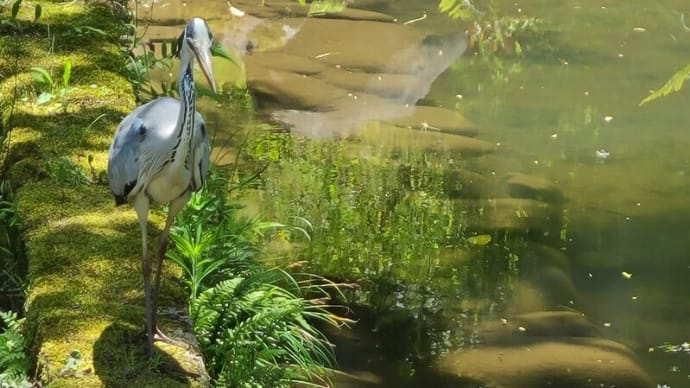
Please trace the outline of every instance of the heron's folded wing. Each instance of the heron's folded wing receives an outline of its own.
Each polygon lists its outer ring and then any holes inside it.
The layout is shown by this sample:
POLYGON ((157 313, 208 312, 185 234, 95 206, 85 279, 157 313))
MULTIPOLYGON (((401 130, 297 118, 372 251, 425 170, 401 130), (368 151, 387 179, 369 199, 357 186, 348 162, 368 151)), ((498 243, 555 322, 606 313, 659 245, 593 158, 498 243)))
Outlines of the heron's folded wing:
POLYGON ((146 135, 146 128, 143 120, 134 114, 131 114, 122 121, 117 130, 109 150, 107 174, 109 187, 115 196, 117 205, 126 202, 127 196, 136 185, 139 171, 139 166, 140 146, 146 135))

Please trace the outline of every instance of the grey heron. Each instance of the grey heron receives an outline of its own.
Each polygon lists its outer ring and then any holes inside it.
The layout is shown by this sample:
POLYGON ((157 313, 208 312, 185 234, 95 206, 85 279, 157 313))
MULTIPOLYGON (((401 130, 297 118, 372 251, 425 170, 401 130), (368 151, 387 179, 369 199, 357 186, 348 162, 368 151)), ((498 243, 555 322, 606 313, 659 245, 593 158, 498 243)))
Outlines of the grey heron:
POLYGON ((206 22, 199 18, 193 18, 186 25, 178 41, 180 65, 178 77, 178 88, 181 101, 168 97, 161 97, 138 107, 123 119, 116 131, 109 150, 107 172, 109 186, 115 197, 116 205, 131 203, 136 211, 142 237, 142 269, 144 280, 147 346, 147 354, 152 357, 154 334, 167 341, 156 325, 156 312, 163 256, 166 250, 169 232, 175 216, 187 203, 192 192, 201 188, 207 175, 209 164, 209 145, 205 125, 201 116, 195 109, 195 90, 193 78, 193 62, 196 58, 211 88, 216 91, 210 58, 211 54, 212 35, 206 22), (151 204, 168 204, 167 220, 159 238, 157 253, 157 264, 153 289, 151 283, 151 262, 147 247, 147 219, 151 204))

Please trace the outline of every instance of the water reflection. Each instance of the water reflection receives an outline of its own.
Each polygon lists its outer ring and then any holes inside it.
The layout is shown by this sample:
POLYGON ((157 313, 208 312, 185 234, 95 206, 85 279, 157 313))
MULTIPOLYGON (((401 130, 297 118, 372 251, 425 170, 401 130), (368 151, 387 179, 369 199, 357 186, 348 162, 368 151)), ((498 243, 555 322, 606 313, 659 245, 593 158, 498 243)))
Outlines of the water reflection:
MULTIPOLYGON (((289 54, 277 48, 292 44, 307 30, 313 39, 326 38, 326 20, 309 24, 291 12, 272 38, 246 39, 238 46, 253 49, 246 62, 262 104, 298 131, 314 136, 349 135, 352 126, 365 132, 353 139, 322 143, 287 137, 278 139, 281 159, 268 172, 258 206, 265 217, 283 220, 302 215, 315 225, 314 239, 302 256, 323 272, 361 281, 365 293, 354 296, 362 308, 358 335, 338 342, 343 351, 342 366, 361 378, 360 386, 400 386, 447 376, 432 367, 436 355, 454 349, 478 348, 485 351, 453 353, 443 360, 441 371, 465 370, 478 381, 497 381, 516 387, 515 371, 546 364, 560 371, 569 364, 552 365, 558 354, 593 362, 569 365, 592 372, 597 360, 608 360, 621 368, 606 367, 608 375, 626 371, 637 380, 620 380, 624 386, 667 384, 674 387, 688 385, 687 355, 649 352, 648 348, 665 343, 681 343, 687 339, 689 307, 682 296, 688 294, 690 212, 687 150, 690 146, 686 91, 640 109, 637 102, 689 60, 690 36, 679 21, 680 12, 690 13, 684 1, 603 3, 599 1, 555 2, 532 0, 519 3, 521 9, 547 19, 548 43, 558 49, 524 58, 507 82, 492 75, 477 56, 461 56, 463 44, 450 38, 424 42, 441 18, 431 12, 437 2, 380 2, 373 7, 404 20, 418 15, 422 6, 431 16, 416 27, 421 31, 408 47, 426 60, 438 44, 449 44, 450 56, 417 67, 410 59, 394 66, 414 65, 411 79, 386 67, 395 55, 385 58, 375 74, 386 74, 395 80, 382 88, 362 78, 355 89, 349 79, 359 75, 332 67, 344 62, 337 49, 304 44, 289 54), (426 140, 431 130, 412 130, 381 124, 360 125, 366 120, 389 117, 420 98, 462 113, 474 122, 472 135, 501 146, 472 155, 466 146, 447 147, 450 137, 426 140), (473 245, 470 236, 491 234, 488 246, 473 245), (292 79, 310 78, 311 85, 296 93, 292 79), (275 77, 274 94, 262 89, 261 78, 275 77), (596 151, 604 148, 610 155, 600 164, 596 151), (536 349, 530 358, 522 349, 536 349)), ((513 2, 498 2, 502 11, 517 12, 513 2)), ((356 56, 348 63, 363 65, 356 56)), ((356 35, 340 32, 340 38, 356 35)), ((246 30, 257 31, 259 23, 246 30)))

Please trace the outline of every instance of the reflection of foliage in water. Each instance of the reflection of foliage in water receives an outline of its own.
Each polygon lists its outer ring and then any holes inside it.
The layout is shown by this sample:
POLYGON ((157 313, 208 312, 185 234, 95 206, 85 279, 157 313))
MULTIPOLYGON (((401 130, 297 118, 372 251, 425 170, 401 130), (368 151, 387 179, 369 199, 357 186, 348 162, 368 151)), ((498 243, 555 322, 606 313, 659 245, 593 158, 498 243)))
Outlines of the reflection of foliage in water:
POLYGON ((420 151, 408 150, 387 155, 379 147, 371 149, 344 141, 320 142, 267 132, 254 139, 250 155, 258 160, 274 160, 273 164, 263 176, 262 211, 269 218, 281 220, 299 218, 309 220, 314 229, 305 249, 298 254, 290 253, 290 260, 299 255, 312 264, 312 271, 359 284, 359 290, 351 295, 351 303, 367 306, 371 313, 383 348, 390 348, 389 355, 406 358, 408 362, 426 362, 432 356, 450 348, 469 345, 474 341, 463 327, 476 321, 476 314, 485 314, 513 288, 519 251, 524 241, 521 235, 512 236, 504 232, 493 232, 492 241, 484 245, 472 241, 468 219, 475 216, 463 198, 454 198, 450 193, 453 185, 448 182, 454 171, 465 166, 449 163, 449 155, 424 153, 420 151), (387 333, 396 333, 394 338, 387 338, 387 333))
POLYGON ((494 80, 506 82, 512 75, 522 72, 520 60, 524 52, 535 50, 534 44, 541 45, 544 34, 543 22, 540 18, 521 14, 515 15, 500 15, 494 1, 482 2, 476 5, 471 0, 441 0, 439 4, 440 11, 454 19, 458 19, 467 24, 468 47, 476 49, 477 58, 487 67, 494 80))

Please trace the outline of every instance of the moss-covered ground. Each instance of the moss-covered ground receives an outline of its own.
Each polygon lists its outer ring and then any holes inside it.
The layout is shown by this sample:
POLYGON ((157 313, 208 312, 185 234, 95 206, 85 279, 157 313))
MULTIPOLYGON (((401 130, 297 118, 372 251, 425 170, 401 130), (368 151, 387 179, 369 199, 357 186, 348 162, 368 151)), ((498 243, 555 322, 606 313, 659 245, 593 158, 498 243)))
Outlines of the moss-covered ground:
MULTIPOLYGON (((0 108, 3 132, 10 131, 6 139, 5 172, 16 194, 18 214, 22 222, 28 266, 27 324, 32 354, 35 358, 37 378, 50 387, 149 387, 202 386, 201 382, 182 373, 182 369, 195 371, 191 359, 181 348, 159 346, 156 359, 148 360, 144 355, 144 339, 138 334, 143 327, 144 319, 140 242, 140 233, 133 210, 129 206, 116 207, 104 180, 107 149, 117 124, 135 105, 130 82, 121 74, 125 61, 117 40, 123 32, 121 17, 114 6, 95 2, 24 1, 18 15, 22 28, 4 26, 0 38, 0 108), (63 64, 71 61, 70 92, 45 104, 36 104, 37 96, 45 90, 31 79, 31 67, 42 67, 51 74, 56 84, 51 92, 57 95, 62 85, 63 64), (42 5, 42 16, 36 23, 32 22, 36 3, 42 5), (81 360, 68 362, 70 353, 81 360)), ((165 272, 161 294, 161 305, 177 305, 184 309, 185 298, 172 272, 165 272)), ((163 220, 161 212, 151 216, 150 241, 154 242, 163 220)), ((163 330, 171 331, 176 323, 163 321, 163 330)), ((9 10, 4 8, 1 18, 8 18, 9 10)))

